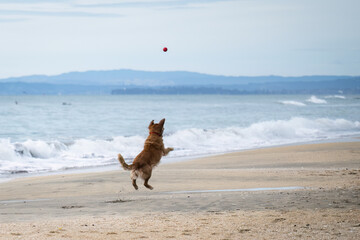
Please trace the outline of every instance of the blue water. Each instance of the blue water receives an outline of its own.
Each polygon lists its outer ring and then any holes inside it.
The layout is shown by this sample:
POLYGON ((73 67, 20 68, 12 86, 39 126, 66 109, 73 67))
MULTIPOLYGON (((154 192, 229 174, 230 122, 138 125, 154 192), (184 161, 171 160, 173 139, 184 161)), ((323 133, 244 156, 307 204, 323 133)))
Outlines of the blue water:
POLYGON ((164 143, 176 149, 162 162, 170 161, 173 157, 195 156, 201 154, 213 154, 239 150, 310 141, 336 139, 360 134, 360 100, 358 96, 264 95, 245 95, 237 96, 215 95, 172 95, 166 96, 146 95, 120 96, 0 96, 0 176, 18 172, 32 173, 117 164, 116 155, 120 152, 126 159, 132 159, 140 152, 148 132, 147 127, 150 121, 166 118, 164 143))

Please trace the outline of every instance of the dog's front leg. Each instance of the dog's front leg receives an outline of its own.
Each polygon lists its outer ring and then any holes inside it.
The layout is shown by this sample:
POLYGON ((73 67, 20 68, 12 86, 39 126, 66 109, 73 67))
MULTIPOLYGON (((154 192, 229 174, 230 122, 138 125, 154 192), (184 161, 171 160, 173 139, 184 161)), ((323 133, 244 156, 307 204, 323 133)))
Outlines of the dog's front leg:
POLYGON ((166 156, 169 152, 174 150, 174 148, 167 148, 165 149, 164 147, 163 152, 163 156, 166 156))

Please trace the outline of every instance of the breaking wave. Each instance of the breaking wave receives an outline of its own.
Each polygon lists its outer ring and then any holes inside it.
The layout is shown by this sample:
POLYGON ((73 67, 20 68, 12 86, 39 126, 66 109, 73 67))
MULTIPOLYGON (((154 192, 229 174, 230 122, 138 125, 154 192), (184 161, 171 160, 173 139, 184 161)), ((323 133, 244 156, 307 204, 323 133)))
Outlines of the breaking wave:
POLYGON ((317 98, 316 96, 311 96, 308 100, 307 98, 307 102, 318 104, 326 104, 327 102, 326 100, 317 98))
MULTIPOLYGON (((170 161, 174 157, 194 156, 201 154, 213 154, 239 150, 317 140, 331 139, 360 133, 360 122, 343 119, 331 119, 325 118, 311 119, 296 117, 288 120, 266 121, 255 123, 245 127, 231 127, 219 129, 202 129, 194 128, 177 131, 164 136, 164 142, 166 146, 174 147, 175 149, 170 155, 161 161, 170 161)), ((43 172, 63 170, 71 168, 80 168, 110 165, 117 163, 116 157, 119 152, 127 159, 132 159, 141 151, 145 140, 145 136, 133 136, 127 137, 119 136, 108 140, 80 139, 69 142, 53 141, 49 142, 43 141, 28 140, 23 142, 13 142, 9 139, 0 139, 0 173, 5 174, 23 172, 43 172)))
POLYGON ((330 98, 341 99, 346 99, 346 97, 342 95, 327 95, 329 96, 325 96, 325 98, 329 98, 332 99, 330 98))
POLYGON ((280 101, 281 104, 288 105, 301 106, 305 106, 307 105, 301 102, 289 100, 285 101, 280 101))

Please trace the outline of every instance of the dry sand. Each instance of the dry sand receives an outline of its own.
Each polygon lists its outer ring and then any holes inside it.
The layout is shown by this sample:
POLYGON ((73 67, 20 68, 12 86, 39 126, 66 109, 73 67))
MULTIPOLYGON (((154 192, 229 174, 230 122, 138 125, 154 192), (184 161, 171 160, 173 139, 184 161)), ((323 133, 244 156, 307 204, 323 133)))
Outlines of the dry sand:
POLYGON ((122 170, 108 172, 45 176, 18 179, 0 184, 0 239, 171 239, 360 239, 360 142, 330 143, 280 147, 247 151, 203 158, 185 162, 161 165, 154 170, 150 183, 155 189, 151 191, 139 184, 139 191, 133 190, 129 177, 129 173, 122 170), (302 189, 288 190, 246 191, 247 188, 302 187, 302 189), (241 189, 245 191, 209 192, 187 192, 201 190, 225 190, 241 189))

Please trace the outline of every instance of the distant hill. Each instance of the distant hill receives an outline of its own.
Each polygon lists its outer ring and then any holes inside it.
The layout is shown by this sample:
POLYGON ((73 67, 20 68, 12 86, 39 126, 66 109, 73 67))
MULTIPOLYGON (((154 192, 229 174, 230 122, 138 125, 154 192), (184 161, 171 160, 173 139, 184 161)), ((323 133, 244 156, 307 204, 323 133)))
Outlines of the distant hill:
POLYGON ((162 72, 137 71, 133 70, 110 70, 108 71, 97 71, 75 72, 66 73, 54 76, 38 75, 0 79, 0 95, 37 94, 243 94, 266 93, 270 94, 283 93, 335 93, 339 91, 344 91, 348 93, 360 93, 360 77, 346 76, 306 76, 294 77, 272 76, 259 76, 255 77, 241 76, 229 76, 213 75, 182 71, 162 72))
POLYGON ((352 76, 308 76, 294 77, 272 76, 258 76, 254 77, 244 76, 231 76, 213 75, 191 72, 182 71, 160 72, 125 70, 110 70, 106 71, 97 71, 75 72, 66 73, 54 76, 38 75, 0 79, 0 82, 12 82, 35 83, 64 84, 89 85, 120 85, 143 86, 177 86, 200 85, 233 85, 255 83, 286 82, 295 82, 304 81, 308 82, 313 81, 325 81, 350 78, 352 76))

